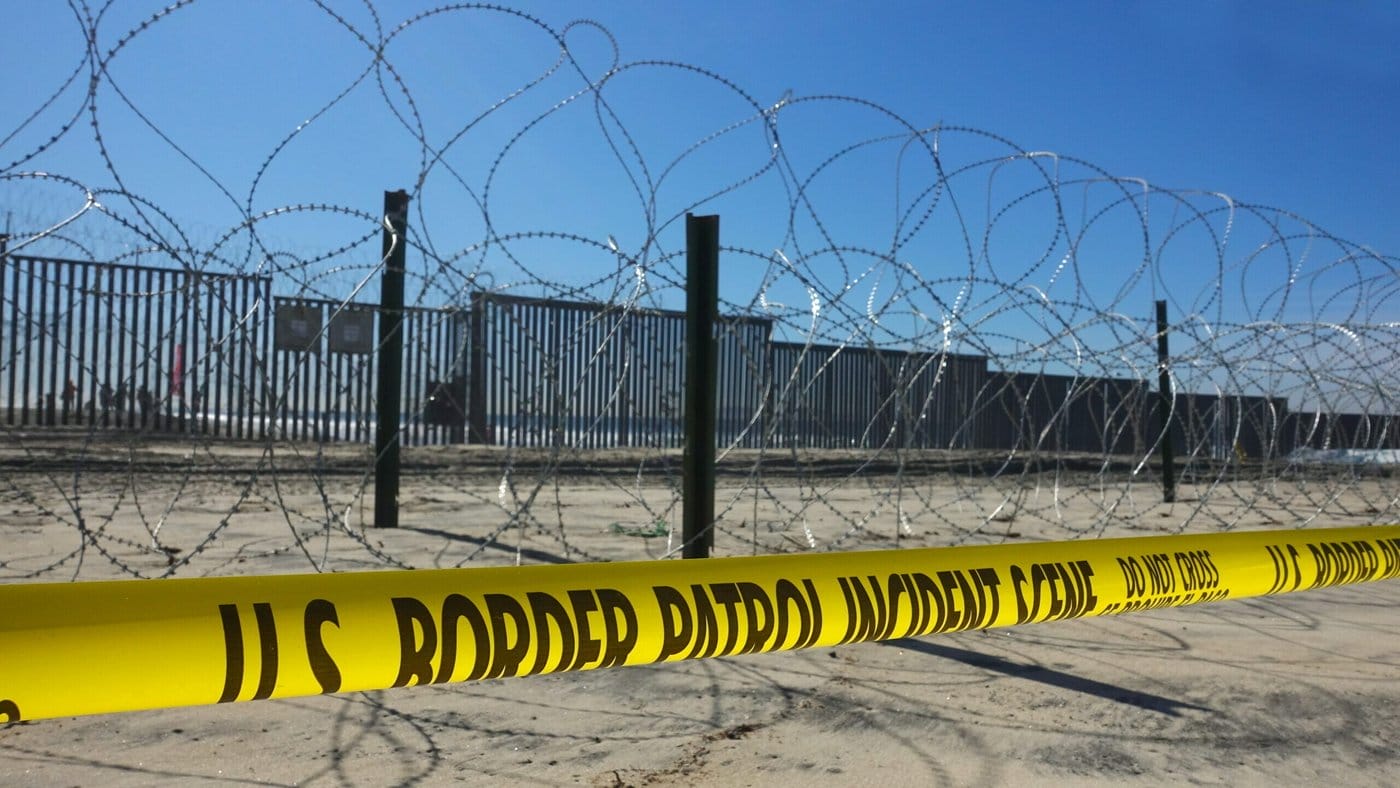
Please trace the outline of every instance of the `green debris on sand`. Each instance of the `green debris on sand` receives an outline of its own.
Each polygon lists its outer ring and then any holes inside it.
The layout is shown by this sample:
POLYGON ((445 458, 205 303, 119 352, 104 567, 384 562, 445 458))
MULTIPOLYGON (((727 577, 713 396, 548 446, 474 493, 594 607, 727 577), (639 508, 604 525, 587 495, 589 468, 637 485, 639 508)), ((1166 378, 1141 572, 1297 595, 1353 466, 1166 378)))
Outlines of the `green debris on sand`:
POLYGON ((615 521, 609 526, 612 533, 620 535, 646 538, 663 537, 669 535, 669 527, 665 520, 658 519, 653 525, 640 527, 625 526, 615 521))

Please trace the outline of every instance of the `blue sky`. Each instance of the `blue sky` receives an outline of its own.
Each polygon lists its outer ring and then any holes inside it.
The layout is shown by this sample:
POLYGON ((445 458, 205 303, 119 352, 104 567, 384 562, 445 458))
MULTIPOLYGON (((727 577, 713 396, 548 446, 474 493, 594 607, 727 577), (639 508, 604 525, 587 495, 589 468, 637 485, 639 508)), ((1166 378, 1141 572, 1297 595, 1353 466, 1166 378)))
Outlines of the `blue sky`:
MULTIPOLYGON (((753 103, 704 74, 660 65, 628 68, 605 87, 611 120, 586 98, 539 118, 585 83, 576 71, 602 75, 612 57, 606 37, 585 24, 567 32, 573 63, 469 129, 416 189, 422 151, 409 129, 419 122, 433 145, 444 146, 482 111, 549 67, 558 51, 545 32, 525 19, 484 11, 442 14, 410 26, 385 50, 412 101, 391 82, 381 95, 369 50, 349 29, 372 38, 436 3, 381 2, 329 4, 340 20, 310 2, 199 0, 164 16, 123 43, 98 91, 100 146, 82 109, 88 80, 83 75, 30 123, 11 134, 82 62, 81 12, 58 2, 18 4, 7 17, 15 36, 0 52, 7 79, 0 87, 0 167, 27 155, 74 121, 56 143, 7 172, 0 196, 20 232, 68 216, 75 190, 15 173, 54 172, 94 188, 125 187, 173 217, 194 249, 180 263, 278 271, 304 290, 343 297, 361 282, 374 293, 375 217, 384 188, 415 187, 418 272, 409 297, 424 303, 458 300, 474 284, 595 297, 624 298, 642 270, 652 303, 673 306, 684 211, 722 214, 724 243, 756 252, 726 257, 723 291, 735 308, 781 308, 799 325, 818 302, 833 336, 936 343, 945 315, 957 311, 973 347, 1029 323, 1058 343, 1048 312, 1075 325, 1112 306, 1144 316, 1153 297, 1170 297, 1174 312, 1225 322, 1246 318, 1396 320, 1385 265, 1332 266, 1345 253, 1329 243, 1251 254, 1271 230, 1259 217, 1230 216, 1214 193, 1291 211, 1333 234, 1386 255, 1399 254, 1400 92, 1400 6, 1386 3, 803 3, 519 2, 512 6, 560 32, 574 19, 592 19, 615 36, 621 62, 676 61, 707 69, 741 89, 753 103), (1075 185, 1053 200, 1040 192, 1049 171, 1069 182, 1106 173, 1204 193, 1154 202, 1148 245, 1134 211, 1112 207, 1081 236, 1071 268, 1054 218, 1081 229, 1100 209, 1130 197, 1131 185, 1075 185), (869 105, 805 99, 822 94, 857 97, 896 113, 914 127, 971 127, 1010 142, 952 130, 937 136, 946 164, 970 167, 947 199, 914 231, 933 171, 900 122, 869 105), (816 215, 787 215, 792 186, 769 169, 772 150, 755 108, 770 108, 786 96, 799 99, 779 114, 789 172, 813 177, 808 194, 816 215), (238 229, 246 215, 306 204, 341 206, 364 214, 303 209, 258 222, 260 253, 238 229), (514 239, 479 252, 486 231, 482 199, 496 233, 561 232, 586 240, 514 239), (1359 279, 1380 290, 1358 315, 1326 301, 1359 279), (986 165, 1018 150, 1055 152, 1098 167, 1044 158, 986 165), (665 170, 694 141, 743 121, 741 125, 665 170), (849 326, 873 309, 889 318, 880 330, 849 326), (796 262, 800 277, 772 270, 774 249, 796 262), (1281 291, 1300 269, 1318 292, 1281 291), (1049 310, 1018 300, 1030 291, 1063 303, 1049 310), (877 251, 888 259, 823 249, 826 245, 877 251), (1233 235, 1223 260, 1212 257, 1227 227, 1233 235), (975 285, 990 276, 1015 295, 975 285), (1192 210, 1217 211, 1193 223, 1181 218, 1192 210), (701 198, 737 183, 742 187, 711 200, 701 198), (648 199, 657 198, 648 243, 648 199)), ((108 51, 164 4, 117 0, 98 26, 99 51, 108 51)), ((93 248, 136 248, 141 234, 88 215, 69 232, 93 248)), ((102 202, 147 234, 174 244, 179 235, 151 209, 110 195, 102 202)))

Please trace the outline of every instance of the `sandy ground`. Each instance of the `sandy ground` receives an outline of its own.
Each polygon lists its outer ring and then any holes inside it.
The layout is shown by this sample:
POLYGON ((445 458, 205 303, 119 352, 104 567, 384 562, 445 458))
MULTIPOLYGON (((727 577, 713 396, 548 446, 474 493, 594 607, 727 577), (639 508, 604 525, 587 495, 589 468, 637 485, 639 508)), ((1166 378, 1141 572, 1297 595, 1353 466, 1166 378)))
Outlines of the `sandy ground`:
MULTIPOLYGON (((1400 582, 1391 582, 1133 615, 848 647, 478 683, 22 723, 0 728, 0 785, 288 784, 738 785, 1279 784, 1392 785, 1400 763, 1400 582)), ((355 466, 293 453, 272 471, 261 449, 213 458, 166 446, 136 458, 87 451, 78 458, 26 449, 22 456, 53 461, 9 466, 0 489, 0 582, 48 582, 171 574, 192 576, 420 566, 452 566, 662 557, 674 544, 675 488, 665 469, 581 472, 518 463, 504 487, 493 463, 423 462, 404 478, 402 527, 392 531, 364 527, 373 500, 355 466)), ((1072 475, 978 479, 930 469, 893 475, 878 467, 852 475, 828 468, 823 474, 721 475, 722 524, 716 554, 935 545, 1390 521, 1394 485, 1387 477, 1333 483, 1316 477, 1245 484, 1187 484, 1177 504, 1162 504, 1146 483, 1072 475)))

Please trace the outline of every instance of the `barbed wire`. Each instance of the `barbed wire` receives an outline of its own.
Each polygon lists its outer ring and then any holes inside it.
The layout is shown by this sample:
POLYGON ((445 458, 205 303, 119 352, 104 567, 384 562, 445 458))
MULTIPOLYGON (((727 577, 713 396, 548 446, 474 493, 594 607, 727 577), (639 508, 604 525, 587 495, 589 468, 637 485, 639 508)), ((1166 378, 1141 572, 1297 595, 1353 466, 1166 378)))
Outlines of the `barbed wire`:
POLYGON ((1392 471, 1400 461, 1397 258, 1339 238, 1292 212, 1207 191, 1166 190, 1065 154, 1026 149, 993 132, 942 122, 929 126, 857 95, 757 96, 739 80, 683 61, 625 58, 624 43, 593 19, 554 25, 524 11, 488 4, 445 4, 395 20, 371 1, 349 9, 315 0, 292 29, 317 80, 309 88, 257 59, 184 63, 205 92, 179 93, 183 50, 222 33, 220 14, 251 14, 190 0, 159 7, 72 1, 66 66, 0 129, 0 193, 8 234, 0 277, 1 578, 215 575, 252 560, 264 572, 419 565, 627 559, 679 555, 681 218, 704 210, 724 217, 721 436, 716 552, 732 554, 1101 536, 1105 533, 1306 526, 1394 519, 1400 499, 1392 471), (402 182, 413 198, 406 244, 409 376, 401 439, 409 445, 400 530, 372 529, 371 352, 350 349, 339 332, 375 306, 386 257, 372 246, 388 224, 368 198, 402 182), (1170 310, 1170 393, 1159 399, 1155 301, 1170 310), (456 24, 473 25, 478 60, 445 69, 456 24), (1178 502, 1163 503, 1159 451, 1166 440, 1178 450, 1178 502), (255 86, 260 105, 230 107, 242 81, 255 86), (475 80, 466 100, 443 84, 465 72, 475 80), (300 347, 280 338, 294 320, 306 324, 300 347), (225 135, 218 123, 235 113, 244 127, 225 135), (1163 432, 1163 401, 1177 426, 1163 432))

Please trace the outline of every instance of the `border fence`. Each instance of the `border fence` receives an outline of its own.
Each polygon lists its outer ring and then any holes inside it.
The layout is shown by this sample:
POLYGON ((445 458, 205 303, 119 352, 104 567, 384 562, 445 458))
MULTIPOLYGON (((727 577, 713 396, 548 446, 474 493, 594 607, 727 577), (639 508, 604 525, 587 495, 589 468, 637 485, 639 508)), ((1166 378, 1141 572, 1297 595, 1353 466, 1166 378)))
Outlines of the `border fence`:
MULTIPOLYGON (((0 412, 8 426, 188 433, 234 439, 372 442, 378 306, 273 294, 273 278, 9 255, 0 260, 0 346, 7 360, 0 368, 0 412)), ((733 448, 992 450, 1139 456, 1157 441, 1158 407, 1147 380, 996 370, 977 355, 779 341, 770 320, 731 315, 720 322, 718 376, 718 443, 733 448)), ((405 308, 402 438, 407 445, 465 443, 588 449, 631 447, 678 448, 683 444, 683 312, 475 291, 465 306, 405 308)), ((1389 414, 1292 411, 1286 398, 1232 393, 1177 393, 1174 398, 1171 442, 1192 457, 1215 461, 1282 458, 1299 449, 1400 449, 1400 420, 1389 414)))
MULTIPOLYGON (((0 345, 7 359, 0 367, 0 416, 8 426, 198 434, 218 438, 370 442, 373 436, 376 306, 312 298, 273 296, 270 276, 212 274, 207 272, 8 255, 0 259, 0 345)), ((405 309, 406 365, 403 382, 404 402, 441 401, 457 366, 462 330, 456 311, 412 307, 405 309)), ((402 414, 403 440, 409 444, 446 443, 455 436, 446 419, 425 419, 421 410, 402 414)))

